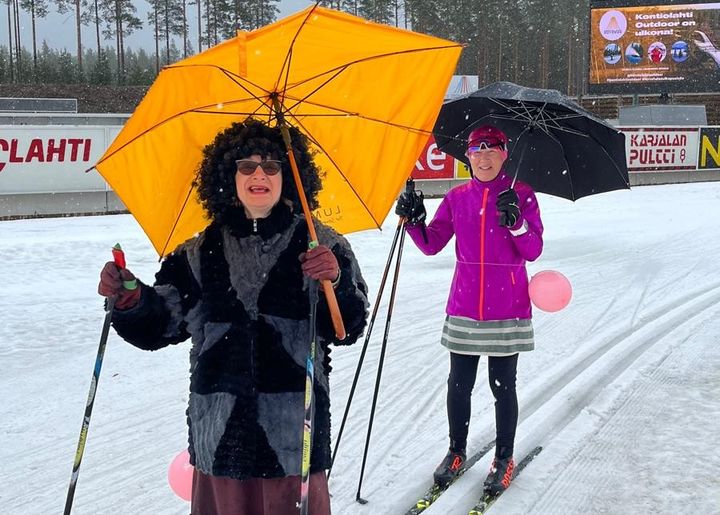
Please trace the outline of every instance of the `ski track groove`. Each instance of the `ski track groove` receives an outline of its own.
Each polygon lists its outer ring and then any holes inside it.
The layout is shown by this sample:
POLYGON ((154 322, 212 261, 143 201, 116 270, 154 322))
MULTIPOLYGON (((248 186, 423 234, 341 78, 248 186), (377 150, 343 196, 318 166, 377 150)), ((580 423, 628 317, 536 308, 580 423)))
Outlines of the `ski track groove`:
MULTIPOLYGON (((607 341, 588 356, 569 366, 563 366, 561 373, 557 374, 557 379, 552 383, 544 387, 541 394, 525 402, 522 412, 526 413, 525 418, 536 411, 562 389, 619 344, 642 328, 652 325, 662 318, 674 312, 681 312, 681 314, 689 314, 693 313, 692 309, 683 309, 691 302, 698 297, 720 289, 720 281, 709 286, 684 295, 677 299, 667 303, 647 316, 637 325, 624 329, 609 337, 607 341)), ((720 301, 720 293, 719 291, 716 300, 720 301)))
MULTIPOLYGON (((629 477, 621 471, 613 470, 608 464, 632 461, 627 450, 640 446, 644 436, 641 421, 663 416, 666 410, 662 403, 647 403, 648 399, 663 393, 671 401, 672 394, 667 392, 674 388, 681 388, 686 381, 686 375, 674 374, 664 366, 671 355, 682 350, 684 340, 674 344, 659 362, 644 367, 633 381, 631 387, 626 388, 615 402, 619 407, 611 410, 610 416, 604 419, 599 427, 594 429, 592 438, 586 444, 577 446, 567 467, 554 477, 543 494, 530 508, 527 514, 564 513, 574 513, 579 505, 593 513, 606 513, 607 507, 588 497, 588 492, 584 490, 568 491, 564 486, 571 478, 580 484, 591 485, 593 490, 613 491, 613 487, 618 481, 631 480, 641 485, 652 481, 653 472, 641 465, 634 470, 638 477, 629 477), (611 437, 617 433, 631 436, 631 440, 620 446, 611 437), (562 504, 573 508, 557 507, 558 499, 563 499, 562 504)), ((662 506, 643 506, 648 512, 657 513, 678 511, 678 506, 671 499, 664 501, 662 506)), ((684 351, 686 360, 696 362, 703 359, 698 351, 690 352, 684 351)), ((698 322, 697 318, 707 314, 703 311, 691 319, 680 324, 691 323, 701 326, 707 323, 707 318, 698 322)))
MULTIPOLYGON (((586 408, 590 403, 603 389, 614 381, 665 334, 688 322, 700 313, 720 302, 720 282, 715 282, 710 285, 685 294, 666 303, 643 318, 639 324, 631 328, 612 332, 601 346, 586 357, 571 361, 561 367, 561 372, 553 375, 557 378, 538 389, 540 393, 524 401, 520 399, 521 406, 518 427, 519 433, 523 422, 539 411, 567 386, 595 365, 608 365, 604 362, 614 360, 612 356, 607 359, 603 359, 609 353, 628 338, 646 327, 651 327, 658 330, 651 334, 640 338, 624 356, 620 363, 608 370, 582 391, 576 392, 571 397, 573 408, 544 432, 533 431, 531 447, 551 440, 586 408)), ((499 510, 502 505, 500 498, 488 511, 499 510)), ((433 511, 434 505, 425 511, 430 515, 440 514, 440 511, 433 511)), ((469 511, 475 501, 470 498, 467 508, 469 511)), ((467 478, 463 477, 451 487, 467 478)))
MULTIPOLYGON (((405 456, 400 456, 393 450, 411 434, 416 427, 421 426, 433 417, 434 413, 430 408, 440 403, 440 398, 445 392, 445 383, 439 384, 435 381, 429 381, 428 388, 411 390, 412 395, 400 388, 388 396, 381 381, 380 394, 384 398, 377 406, 363 482, 363 496, 372 496, 382 485, 372 480, 372 468, 382 460, 383 470, 392 469, 399 473, 405 468, 405 456), (409 411, 416 414, 401 426, 393 426, 392 431, 382 430, 384 425, 394 423, 393 411, 409 411)), ((352 455, 354 464, 347 469, 346 474, 356 475, 356 482, 359 478, 359 467, 365 442, 369 417, 369 412, 362 414, 362 424, 356 424, 350 428, 347 424, 343 436, 343 442, 347 443, 346 438, 353 435, 362 437, 357 439, 362 441, 363 448, 355 449, 352 455)), ((337 457, 348 459, 347 452, 342 442, 337 457)), ((419 454, 425 453, 421 443, 417 448, 419 454)), ((428 363, 422 369, 427 370, 435 367, 428 363)), ((427 377, 425 373, 417 377, 427 377)))

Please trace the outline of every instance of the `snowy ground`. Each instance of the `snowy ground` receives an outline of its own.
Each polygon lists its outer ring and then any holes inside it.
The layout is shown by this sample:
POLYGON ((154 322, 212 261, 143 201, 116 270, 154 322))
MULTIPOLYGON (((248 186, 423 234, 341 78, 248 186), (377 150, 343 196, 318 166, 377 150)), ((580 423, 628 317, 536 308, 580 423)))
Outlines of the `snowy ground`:
MULTIPOLYGON (((540 195, 546 230, 545 253, 528 267, 531 273, 550 268, 565 273, 575 287, 572 305, 555 315, 535 311, 536 352, 521 356, 518 382, 521 410, 516 456, 540 444, 545 448, 492 509, 501 514, 652 513, 720 514, 720 455, 717 451, 720 414, 720 291, 718 220, 720 216, 720 183, 641 187, 571 202, 540 195)), ((96 289, 99 270, 116 240, 124 245, 132 271, 149 281, 158 267, 155 253, 130 215, 0 222, 0 392, 0 512, 11 514, 48 514, 62 511, 104 313, 96 289)), ((386 311, 383 301, 330 485, 336 515, 403 514, 430 483, 432 471, 446 451, 445 384, 449 358, 438 342, 453 265, 452 245, 437 257, 424 257, 407 240, 362 494, 368 505, 354 502, 386 311)), ((75 499, 75 514, 187 514, 190 506, 173 495, 166 482, 167 466, 186 443, 184 414, 188 384, 187 345, 147 354, 128 345, 111 333, 75 499)), ((376 293, 397 222, 390 216, 384 230, 349 235, 372 291, 376 293)), ((467 513, 491 462, 488 454, 426 513, 430 515, 467 513)), ((473 453, 492 439, 495 424, 483 362, 477 378, 468 450, 473 453)), ((332 384, 334 428, 338 430, 362 342, 352 348, 335 350, 332 384)))

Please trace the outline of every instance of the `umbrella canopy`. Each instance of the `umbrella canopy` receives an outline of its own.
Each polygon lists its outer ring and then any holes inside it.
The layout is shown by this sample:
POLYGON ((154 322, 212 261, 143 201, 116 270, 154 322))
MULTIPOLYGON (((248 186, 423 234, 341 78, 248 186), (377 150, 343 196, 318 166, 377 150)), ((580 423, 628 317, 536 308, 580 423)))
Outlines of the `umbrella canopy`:
POLYGON ((497 82, 444 104, 433 131, 439 149, 469 165, 465 155, 469 133, 475 128, 484 125, 493 125, 503 130, 510 139, 507 169, 538 191, 573 200, 589 195, 629 187, 624 135, 608 123, 582 108, 556 90, 528 88, 508 82, 497 82))
POLYGON ((318 166, 325 175, 315 216, 342 233, 380 227, 428 138, 461 51, 460 44, 379 24, 333 10, 314 6, 264 27, 238 36, 197 55, 164 68, 116 139, 95 166, 141 225, 161 257, 209 224, 191 186, 202 157, 202 149, 223 129, 250 116, 275 125, 278 105, 285 123, 295 126, 310 139, 318 166))

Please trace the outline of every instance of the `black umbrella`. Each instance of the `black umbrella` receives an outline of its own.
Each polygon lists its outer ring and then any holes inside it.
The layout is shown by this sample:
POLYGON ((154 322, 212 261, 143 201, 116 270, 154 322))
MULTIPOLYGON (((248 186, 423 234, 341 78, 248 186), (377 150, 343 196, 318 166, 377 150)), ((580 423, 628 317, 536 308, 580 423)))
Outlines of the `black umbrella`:
POLYGON ((441 110, 433 131, 438 148, 469 165, 465 155, 468 135, 474 128, 484 125, 493 125, 504 131, 510 140, 506 169, 537 191, 573 200, 590 195, 629 187, 624 135, 608 123, 576 104, 556 90, 528 88, 508 82, 496 82, 471 93, 446 102, 441 110))

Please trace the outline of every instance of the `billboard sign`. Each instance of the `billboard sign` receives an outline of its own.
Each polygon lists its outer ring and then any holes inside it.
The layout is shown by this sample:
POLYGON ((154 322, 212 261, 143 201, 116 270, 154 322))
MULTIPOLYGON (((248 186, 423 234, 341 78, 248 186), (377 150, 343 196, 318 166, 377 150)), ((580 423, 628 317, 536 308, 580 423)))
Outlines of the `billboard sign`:
POLYGON ((589 89, 591 93, 651 93, 674 92, 715 92, 720 90, 720 2, 687 3, 676 0, 642 0, 591 0, 590 24, 589 89))
POLYGON ((669 127, 628 127, 619 129, 625 134, 626 152, 629 172, 646 172, 695 170, 697 166, 699 135, 700 129, 696 127, 673 128, 669 127))
POLYGON ((104 191, 108 188, 103 178, 94 170, 86 173, 86 170, 94 165, 104 152, 121 127, 63 126, 0 126, 0 194, 29 193, 52 193, 86 191, 104 191))
POLYGON ((431 135, 426 144, 415 165, 412 175, 413 179, 451 179, 454 177, 455 161, 452 157, 445 153, 438 150, 434 137, 431 135))
POLYGON ((720 127, 702 127, 700 130, 700 141, 698 169, 702 170, 715 169, 720 169, 720 127))

